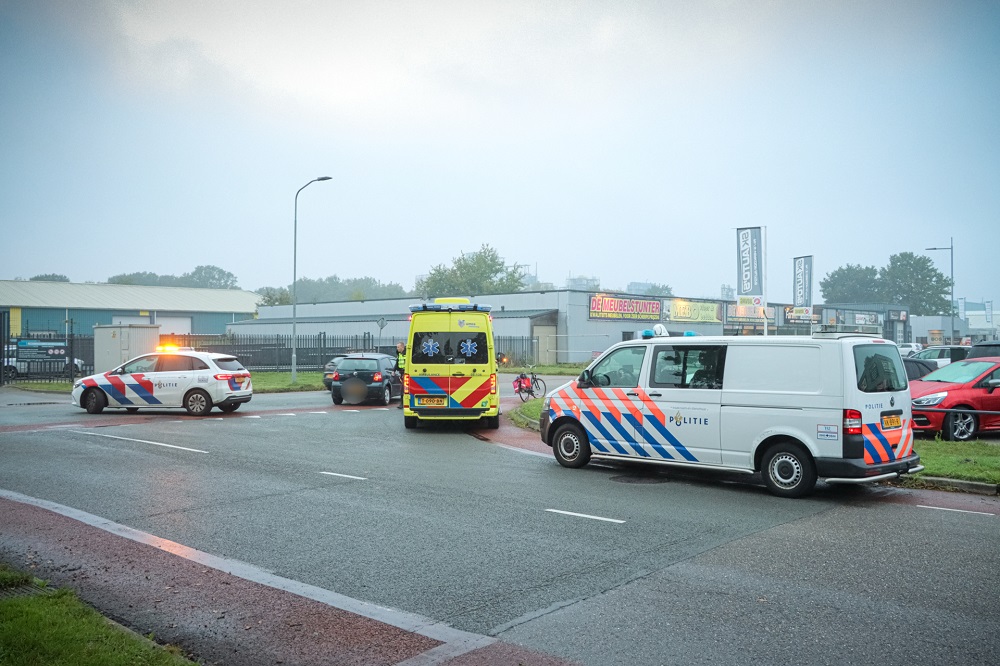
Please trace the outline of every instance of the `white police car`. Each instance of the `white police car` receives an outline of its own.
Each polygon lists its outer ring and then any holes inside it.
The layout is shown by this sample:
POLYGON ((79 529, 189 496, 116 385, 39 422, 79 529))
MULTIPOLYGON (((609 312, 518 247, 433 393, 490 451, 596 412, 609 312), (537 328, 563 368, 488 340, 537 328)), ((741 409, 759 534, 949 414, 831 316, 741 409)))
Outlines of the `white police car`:
POLYGON ((200 416, 207 415, 214 405, 224 412, 233 412, 252 398, 251 375, 236 357, 224 354, 182 350, 170 350, 151 353, 137 357, 110 371, 85 377, 75 382, 72 393, 72 403, 92 414, 100 413, 106 408, 122 408, 134 413, 141 408, 163 409, 168 408, 184 408, 191 415, 200 416))

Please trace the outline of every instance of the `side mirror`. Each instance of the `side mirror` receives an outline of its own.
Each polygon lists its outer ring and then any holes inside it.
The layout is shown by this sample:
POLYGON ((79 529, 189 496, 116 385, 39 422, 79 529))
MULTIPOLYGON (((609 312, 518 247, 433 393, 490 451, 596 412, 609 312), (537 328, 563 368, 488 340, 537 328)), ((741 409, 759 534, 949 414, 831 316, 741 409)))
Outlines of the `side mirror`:
POLYGON ((992 393, 995 389, 1000 388, 1000 379, 990 379, 986 384, 986 388, 988 389, 988 393, 992 393))
POLYGON ((592 378, 591 373, 589 369, 584 369, 581 373, 578 378, 577 383, 580 388, 584 388, 588 387, 592 385, 592 378))

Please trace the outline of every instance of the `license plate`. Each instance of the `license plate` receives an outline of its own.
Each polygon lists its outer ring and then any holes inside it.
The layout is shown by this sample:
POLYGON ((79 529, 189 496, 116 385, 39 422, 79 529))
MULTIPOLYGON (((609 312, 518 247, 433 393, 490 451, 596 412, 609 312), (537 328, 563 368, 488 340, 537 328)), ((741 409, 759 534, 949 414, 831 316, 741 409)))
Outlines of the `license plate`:
POLYGON ((901 415, 892 415, 890 416, 882 416, 882 425, 883 429, 887 429, 900 428, 902 424, 901 423, 901 415))
POLYGON ((447 403, 445 398, 441 397, 426 397, 418 399, 418 404, 422 406, 444 407, 447 403))

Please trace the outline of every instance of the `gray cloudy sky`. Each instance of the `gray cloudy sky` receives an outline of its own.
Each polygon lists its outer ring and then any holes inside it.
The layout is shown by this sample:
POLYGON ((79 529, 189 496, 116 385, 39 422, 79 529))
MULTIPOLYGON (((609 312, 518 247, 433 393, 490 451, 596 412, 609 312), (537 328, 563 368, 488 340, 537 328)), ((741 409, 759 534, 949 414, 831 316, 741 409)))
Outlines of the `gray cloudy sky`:
MULTIPOLYGON (((767 226, 768 299, 791 302, 793 256, 814 254, 816 281, 845 263, 884 266, 895 253, 955 243, 956 296, 1000 301, 996 259, 1000 242, 1000 3, 959 1, 581 2, 440 2, 0 0, 0 216, 5 234, 1 279, 60 272, 81 283, 136 270, 178 275, 206 263, 234 272, 244 289, 291 284, 293 201, 297 189, 317 175, 334 179, 312 185, 299 196, 298 276, 372 277, 412 288, 416 276, 488 242, 510 263, 527 264, 543 280, 561 286, 569 275, 597 276, 605 288, 625 288, 630 281, 669 283, 680 296, 717 298, 721 284, 736 284, 736 226, 767 226)), ((928 253, 947 276, 948 251, 928 253)))

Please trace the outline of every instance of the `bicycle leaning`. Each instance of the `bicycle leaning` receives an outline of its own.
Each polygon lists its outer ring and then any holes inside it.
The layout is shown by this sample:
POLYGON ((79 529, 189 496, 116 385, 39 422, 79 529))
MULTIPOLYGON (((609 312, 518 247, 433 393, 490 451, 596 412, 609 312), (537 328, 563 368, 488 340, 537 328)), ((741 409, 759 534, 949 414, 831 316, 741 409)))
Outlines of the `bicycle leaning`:
POLYGON ((545 382, 537 376, 533 369, 535 366, 528 365, 527 369, 530 373, 530 377, 527 373, 522 372, 514 379, 513 384, 515 391, 524 403, 529 399, 543 397, 546 392, 545 382))

